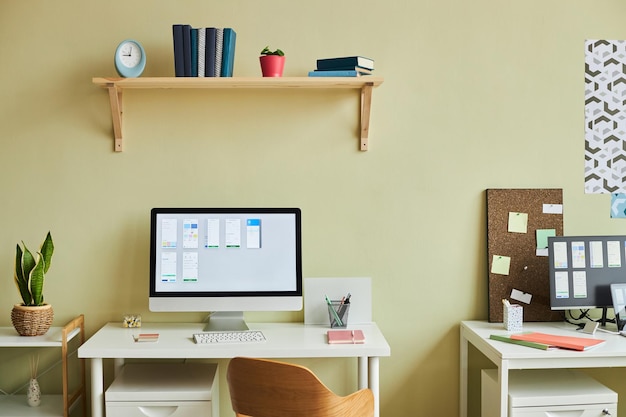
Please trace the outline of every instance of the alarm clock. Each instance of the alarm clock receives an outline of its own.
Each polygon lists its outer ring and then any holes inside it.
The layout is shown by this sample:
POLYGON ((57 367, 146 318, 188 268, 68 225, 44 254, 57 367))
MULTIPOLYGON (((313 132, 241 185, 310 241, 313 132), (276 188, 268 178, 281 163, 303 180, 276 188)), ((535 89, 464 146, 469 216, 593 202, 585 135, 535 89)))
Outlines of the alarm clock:
POLYGON ((114 60, 116 69, 119 75, 123 77, 139 77, 144 71, 146 63, 146 57, 144 49, 139 42, 131 39, 128 39, 121 42, 116 49, 114 60))

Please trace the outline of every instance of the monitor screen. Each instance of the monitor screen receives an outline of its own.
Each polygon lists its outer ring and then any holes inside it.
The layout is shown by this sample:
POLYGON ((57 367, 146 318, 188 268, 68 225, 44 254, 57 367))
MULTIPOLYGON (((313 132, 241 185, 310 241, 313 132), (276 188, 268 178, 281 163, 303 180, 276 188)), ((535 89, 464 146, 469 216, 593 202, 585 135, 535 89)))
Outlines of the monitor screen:
POLYGON ((209 324, 218 330, 218 319, 224 322, 219 327, 246 327, 243 321, 243 311, 296 311, 302 309, 301 212, 296 208, 154 208, 151 213, 150 268, 149 307, 151 311, 174 312, 213 312, 209 324))
POLYGON ((610 286, 614 283, 621 283, 626 282, 626 236, 559 236, 548 238, 550 285, 550 304, 552 310, 559 310, 601 308, 605 309, 613 306, 610 286))

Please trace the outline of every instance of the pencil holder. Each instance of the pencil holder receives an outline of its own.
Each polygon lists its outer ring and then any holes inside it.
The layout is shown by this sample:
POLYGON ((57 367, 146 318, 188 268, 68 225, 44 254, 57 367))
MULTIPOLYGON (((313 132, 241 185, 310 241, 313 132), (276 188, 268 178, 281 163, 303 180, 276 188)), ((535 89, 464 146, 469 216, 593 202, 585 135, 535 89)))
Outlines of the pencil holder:
POLYGON ((328 309, 330 325, 331 328, 343 328, 347 327, 349 311, 350 307, 350 303, 344 303, 338 300, 333 300, 329 306, 328 304, 328 309))
POLYGON ((519 332, 523 330, 523 307, 520 305, 512 304, 514 305, 504 306, 503 311, 503 322, 505 329, 511 332, 519 332))

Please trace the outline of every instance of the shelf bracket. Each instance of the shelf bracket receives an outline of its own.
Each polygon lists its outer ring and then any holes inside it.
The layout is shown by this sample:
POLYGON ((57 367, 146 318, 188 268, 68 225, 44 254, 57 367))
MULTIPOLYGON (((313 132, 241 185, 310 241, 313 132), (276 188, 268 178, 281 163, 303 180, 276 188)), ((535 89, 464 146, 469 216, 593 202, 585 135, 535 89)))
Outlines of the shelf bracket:
POLYGON ((123 149, 122 122, 122 116, 123 112, 122 107, 122 89, 117 87, 114 83, 107 84, 109 95, 114 135, 114 148, 115 152, 121 152, 123 149))
POLYGON ((367 83, 362 86, 361 91, 361 104, 360 127, 360 151, 368 151, 368 143, 370 118, 372 97, 373 83, 367 83))

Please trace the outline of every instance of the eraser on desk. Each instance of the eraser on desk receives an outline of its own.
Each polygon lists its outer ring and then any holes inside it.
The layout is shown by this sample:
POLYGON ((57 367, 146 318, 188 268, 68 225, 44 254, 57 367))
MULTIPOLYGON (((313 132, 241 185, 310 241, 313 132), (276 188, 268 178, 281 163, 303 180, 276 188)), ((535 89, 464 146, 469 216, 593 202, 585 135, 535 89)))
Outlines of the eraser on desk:
POLYGON ((140 333, 142 334, 134 335, 133 337, 136 343, 137 342, 154 342, 158 341, 159 335, 158 333, 140 333))

